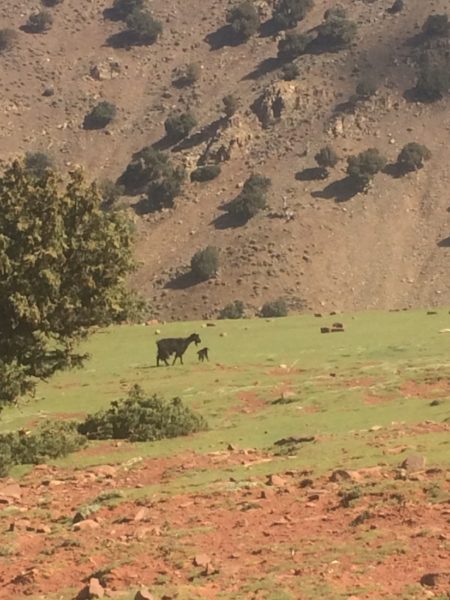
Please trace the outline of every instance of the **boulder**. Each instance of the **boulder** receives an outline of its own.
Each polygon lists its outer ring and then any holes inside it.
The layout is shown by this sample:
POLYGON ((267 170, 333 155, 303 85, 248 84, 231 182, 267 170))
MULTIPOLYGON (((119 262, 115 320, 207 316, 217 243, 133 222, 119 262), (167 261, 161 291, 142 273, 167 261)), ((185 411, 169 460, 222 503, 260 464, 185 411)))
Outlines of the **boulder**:
POLYGON ((90 74, 92 78, 99 81, 110 80, 115 78, 119 76, 121 72, 121 67, 119 62, 114 59, 110 58, 105 61, 92 65, 90 69, 90 74))

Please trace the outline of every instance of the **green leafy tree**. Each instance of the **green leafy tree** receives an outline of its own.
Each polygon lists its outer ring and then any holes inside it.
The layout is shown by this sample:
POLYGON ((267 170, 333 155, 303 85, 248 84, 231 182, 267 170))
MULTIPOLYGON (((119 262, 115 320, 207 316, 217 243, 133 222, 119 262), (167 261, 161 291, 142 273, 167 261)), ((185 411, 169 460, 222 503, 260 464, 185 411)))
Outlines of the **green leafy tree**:
POLYGON ((224 107, 224 111, 227 118, 231 118, 235 114, 238 109, 240 105, 240 101, 235 95, 229 94, 224 97, 222 101, 224 107))
POLYGON ((247 40, 257 32, 261 24, 259 15, 255 7, 251 1, 246 0, 238 5, 230 9, 227 14, 227 21, 230 25, 235 35, 240 39, 247 40))
POLYGON ((210 181, 218 177, 221 171, 221 168, 219 164, 212 164, 210 165, 200 166, 191 173, 191 181, 200 182, 205 182, 210 181))
POLYGON ((327 145, 320 150, 315 156, 315 160, 320 167, 329 168, 333 168, 337 163, 339 159, 338 155, 333 148, 327 145))
POLYGON ((442 99, 448 92, 450 88, 450 81, 449 64, 432 63, 425 63, 420 68, 415 89, 415 94, 418 100, 426 102, 433 102, 442 99))
POLYGON ((289 32, 284 39, 281 39, 278 44, 278 58, 284 61, 291 61, 303 54, 313 39, 310 35, 301 33, 289 32))
POLYGON ((191 260, 191 271, 195 277, 202 281, 210 279, 216 275, 219 269, 220 255, 218 248, 211 246, 207 246, 207 247, 195 253, 191 260))
POLYGON ((130 37, 130 42, 141 45, 150 45, 156 42, 163 30, 161 22, 155 19, 148 10, 135 8, 126 18, 126 23, 130 37))
POLYGON ((167 118, 164 124, 167 137, 174 142, 180 141, 189 135, 193 128, 197 125, 197 121, 194 115, 188 111, 188 112, 173 114, 167 118))
POLYGON ((294 62, 291 62, 284 65, 283 64, 282 71, 282 75, 284 80, 287 81, 292 81, 296 79, 299 75, 300 71, 298 67, 294 62))
POLYGON ((278 299, 273 301, 268 302, 263 305, 260 313, 261 317, 269 318, 278 317, 283 317, 288 315, 288 307, 284 299, 278 299))
POLYGON ((381 155, 379 151, 373 147, 355 156, 348 157, 347 175, 360 187, 365 188, 374 176, 385 167, 387 161, 385 157, 381 155))
POLYGON ((29 172, 38 177, 42 177, 48 169, 53 170, 55 169, 55 165, 53 160, 47 153, 41 152, 27 152, 25 155, 25 159, 24 161, 25 167, 29 172))
POLYGON ((303 20, 314 4, 313 0, 278 0, 275 6, 274 15, 274 21, 279 29, 295 28, 299 21, 303 20))
POLYGON ((257 214, 267 206, 267 193, 271 186, 271 179, 258 175, 251 175, 246 181, 240 194, 229 204, 227 209, 229 214, 238 219, 246 222, 257 214))
POLYGON ((116 19, 125 20, 132 12, 136 10, 140 10, 144 9, 145 5, 145 0, 114 0, 112 8, 112 13, 116 19))
POLYGON ((53 23, 53 17, 51 13, 47 10, 43 10, 36 13, 31 14, 26 24, 26 30, 31 33, 44 33, 50 29, 53 23))
POLYGON ((330 50, 337 50, 348 47, 355 39, 357 32, 357 26, 355 22, 345 18, 337 17, 330 17, 321 24, 318 29, 318 35, 317 39, 319 44, 323 47, 330 50))
POLYGON ((239 300, 236 300, 231 303, 227 304, 220 312, 218 318, 221 319, 239 319, 244 318, 245 314, 245 306, 243 302, 239 300))
POLYGON ((425 162, 431 158, 431 151, 425 146, 415 142, 411 142, 404 146, 398 156, 397 163, 403 171, 416 171, 422 168, 425 162))
POLYGON ((92 326, 109 324, 124 317, 130 304, 130 297, 125 286, 125 277, 133 268, 131 235, 129 225, 120 213, 106 213, 100 209, 101 199, 94 186, 86 185, 80 172, 71 173, 68 182, 63 184, 54 173, 48 172, 38 179, 19 162, 13 162, 0 177, 0 298, 0 405, 13 401, 22 394, 33 389, 37 379, 46 379, 58 370, 81 364, 84 357, 74 352, 77 342, 87 335, 92 326))

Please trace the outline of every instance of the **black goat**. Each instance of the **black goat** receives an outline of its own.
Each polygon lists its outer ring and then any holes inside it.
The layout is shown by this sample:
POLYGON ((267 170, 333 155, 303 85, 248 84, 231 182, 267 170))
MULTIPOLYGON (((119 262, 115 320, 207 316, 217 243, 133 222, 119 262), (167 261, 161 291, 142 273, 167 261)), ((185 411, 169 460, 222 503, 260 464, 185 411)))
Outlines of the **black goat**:
POLYGON ((198 334, 194 333, 187 338, 167 338, 157 341, 157 365, 158 367, 161 359, 168 366, 167 360, 173 353, 175 356, 172 365, 174 365, 177 358, 180 359, 181 364, 183 364, 182 357, 189 345, 193 342, 197 345, 201 343, 201 340, 198 334))
POLYGON ((209 361, 208 352, 208 348, 206 347, 204 347, 197 352, 199 361, 202 362, 206 359, 208 361, 209 361))

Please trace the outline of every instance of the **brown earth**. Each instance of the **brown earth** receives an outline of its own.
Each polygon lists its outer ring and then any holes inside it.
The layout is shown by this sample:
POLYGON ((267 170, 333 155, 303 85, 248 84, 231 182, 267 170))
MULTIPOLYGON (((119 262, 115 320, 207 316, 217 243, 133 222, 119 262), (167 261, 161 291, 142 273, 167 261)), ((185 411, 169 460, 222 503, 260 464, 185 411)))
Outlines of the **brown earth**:
MULTIPOLYGON (((447 239, 449 228, 447 218, 449 169, 446 154, 449 120, 447 100, 428 105, 405 101, 404 92, 414 84, 415 75, 408 42, 430 13, 449 10, 446 0, 408 0, 405 10, 395 17, 387 12, 393 0, 340 0, 358 24, 358 39, 350 49, 335 53, 302 56, 298 61, 301 74, 294 83, 280 82, 280 70, 255 72, 262 61, 276 56, 276 39, 254 36, 248 43, 212 50, 205 38, 223 25, 228 4, 217 0, 154 0, 150 7, 164 25, 164 33, 156 45, 125 50, 109 47, 105 41, 122 26, 103 17, 103 10, 112 4, 107 0, 66 2, 52 9, 54 24, 45 35, 21 32, 14 48, 0 56, 0 73, 2 78, 0 159, 6 161, 27 151, 48 151, 63 170, 81 164, 90 178, 118 177, 134 152, 162 138, 164 121, 171 110, 189 106, 197 115, 199 131, 219 119, 221 98, 230 92, 239 96, 243 106, 226 135, 239 141, 217 180, 206 184, 187 184, 173 211, 138 218, 131 209, 137 232, 136 255, 141 264, 131 283, 152 301, 154 316, 167 319, 212 316, 226 303, 239 297, 254 311, 265 301, 286 295, 294 308, 357 309, 448 304, 450 285, 447 239), (326 186, 343 178, 346 156, 375 145, 393 161, 403 145, 411 140, 427 144, 434 156, 425 169, 399 179, 378 174, 370 191, 343 203, 318 196, 326 186), (211 224, 221 213, 220 204, 234 197, 245 178, 255 170, 273 178, 269 210, 242 227, 221 229, 211 224), (193 252, 211 243, 222 250, 222 265, 218 278, 182 289, 163 287, 179 272, 187 267, 193 252), (343 159, 325 183, 296 181, 296 172, 314 166, 314 153, 330 142, 343 159), (286 113, 264 129, 249 107, 263 94, 281 94, 286 100, 286 113), (81 124, 88 110, 101 98, 116 103, 119 116, 105 130, 84 131, 81 124), (361 103, 355 114, 335 113, 335 107, 349 99, 359 78, 369 75, 379 84, 376 98, 361 103), (171 85, 176 69, 194 61, 201 66, 201 79, 191 88, 179 90, 171 85), (117 76, 98 81, 91 73, 93 66, 107 75, 109 61, 120 63, 117 76), (295 217, 287 222, 282 217, 284 204, 295 217), (54 96, 42 96, 49 85, 55 89, 54 96)), ((20 28, 35 7, 17 0, 4 0, 0 9, 2 27, 20 28)), ((315 7, 299 27, 302 32, 318 25, 332 0, 316 0, 315 7)), ((173 154, 175 160, 193 165, 207 142, 173 154)), ((258 3, 267 14, 269 0, 258 3)))
POLYGON ((285 471, 271 480, 252 477, 241 483, 223 478, 201 491, 167 493, 164 488, 178 477, 204 469, 257 463, 271 458, 267 455, 237 449, 204 456, 191 454, 165 459, 144 460, 132 467, 103 466, 71 471, 45 466, 37 467, 18 484, 4 480, 0 489, 0 500, 5 509, 1 517, 0 546, 7 559, 0 562, 0 598, 42 597, 68 589, 81 590, 92 575, 98 577, 109 597, 147 585, 158 597, 175 598, 178 591, 189 590, 189 598, 214 599, 227 592, 230 598, 265 598, 278 588, 298 599, 333 597, 343 594, 368 599, 407 597, 425 598, 445 592, 445 577, 437 578, 433 588, 419 584, 426 573, 447 573, 450 536, 449 480, 441 469, 430 469, 417 481, 398 481, 394 491, 391 482, 396 473, 379 467, 318 477, 309 471, 285 471), (73 524, 72 519, 82 506, 91 505, 100 494, 120 492, 120 499, 99 501, 93 512, 73 524), (357 482, 361 495, 346 506, 344 494, 357 482), (442 492, 442 500, 430 497, 430 489, 442 492), (141 495, 140 499, 126 498, 129 493, 141 495), (149 484, 153 490, 144 493, 149 484))

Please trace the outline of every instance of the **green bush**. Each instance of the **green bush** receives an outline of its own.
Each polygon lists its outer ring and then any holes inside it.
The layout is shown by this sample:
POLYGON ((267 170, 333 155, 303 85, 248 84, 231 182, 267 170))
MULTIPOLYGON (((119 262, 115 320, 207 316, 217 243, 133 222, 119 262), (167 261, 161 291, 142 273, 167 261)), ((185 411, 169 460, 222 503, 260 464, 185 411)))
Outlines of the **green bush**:
POLYGON ((271 185, 271 179, 258 175, 251 175, 246 181, 241 192, 233 201, 229 203, 227 210, 230 215, 240 220, 246 221, 253 217, 267 206, 267 193, 271 185))
POLYGON ((348 47, 352 43, 356 36, 357 32, 357 27, 356 23, 345 18, 335 17, 330 17, 318 27, 318 35, 317 39, 319 44, 324 48, 331 50, 336 50, 348 47))
POLYGON ((327 168, 333 168, 337 163, 339 159, 337 154, 332 147, 327 145, 320 150, 315 156, 315 160, 320 167, 327 168))
POLYGON ((447 14, 435 14, 433 15, 429 15, 422 28, 423 33, 427 36, 432 37, 440 36, 444 36, 448 35, 450 31, 450 27, 449 18, 447 14))
POLYGON ((0 434, 0 476, 5 476, 12 466, 20 464, 39 464, 55 458, 63 457, 82 448, 86 443, 86 438, 78 433, 76 424, 72 422, 57 422, 47 421, 42 424, 34 431, 30 433, 20 432, 0 434))
POLYGON ((158 179, 151 181, 148 186, 146 192, 146 198, 145 205, 146 211, 151 212, 158 211, 164 208, 172 208, 176 197, 180 195, 182 189, 182 185, 185 177, 185 171, 180 167, 173 168, 171 165, 164 174, 158 179))
POLYGON ((145 5, 145 0, 114 0, 112 8, 112 12, 115 18, 121 20, 125 20, 133 11, 138 10, 142 10, 145 5))
POLYGON ((299 68, 298 67, 295 63, 291 62, 282 66, 282 75, 284 80, 286 81, 290 81, 294 80, 299 76, 300 72, 299 68))
POLYGON ((281 299, 276 299, 278 300, 271 301, 264 304, 260 312, 260 316, 265 318, 280 317, 284 317, 288 315, 288 308, 285 300, 281 299))
POLYGON ((219 267, 220 257, 219 251, 216 247, 208 246, 207 247, 196 252, 191 259, 191 271, 196 278, 200 280, 207 280, 217 275, 219 267))
POLYGON ((255 7, 251 1, 246 0, 238 5, 230 9, 227 14, 226 20, 230 25, 235 35, 240 39, 247 40, 258 31, 260 24, 260 17, 255 7))
POLYGON ((421 100, 426 102, 435 101, 443 98, 448 92, 450 88, 450 78, 449 67, 447 64, 425 63, 420 69, 415 89, 415 94, 418 100, 421 100))
POLYGON ((219 313, 218 319, 240 319, 244 318, 245 314, 245 306, 243 302, 239 300, 236 300, 231 303, 227 304, 219 313))
POLYGON ((117 113, 117 109, 115 105, 111 103, 106 101, 102 101, 95 106, 85 117, 83 125, 85 129, 100 129, 105 127, 113 120, 117 113))
POLYGON ((278 58, 284 61, 292 61, 304 53, 307 47, 312 42, 312 37, 307 34, 289 32, 284 39, 281 39, 278 44, 278 58))
POLYGON ((204 418, 185 406, 180 398, 175 398, 170 401, 164 401, 160 396, 147 394, 136 384, 129 393, 127 398, 111 402, 110 408, 88 416, 84 422, 78 426, 78 432, 90 439, 126 439, 136 442, 153 441, 187 435, 207 429, 207 424, 204 418))
POLYGON ((396 163, 405 171, 415 171, 420 169, 424 166, 424 162, 431 158, 431 153, 427 147, 417 143, 413 142, 405 145, 400 152, 396 163))
POLYGON ((29 32, 34 33, 43 33, 49 30, 53 23, 53 17, 51 13, 47 10, 43 10, 36 13, 31 14, 26 24, 26 28, 29 32))
POLYGON ((47 153, 41 152, 26 152, 24 162, 26 170, 31 173, 37 177, 41 177, 45 174, 47 170, 55 170, 55 165, 53 160, 47 153))
POLYGON ((137 44, 148 45, 155 43, 162 32, 163 28, 161 22, 155 20, 149 11, 136 8, 126 17, 125 21, 129 32, 133 39, 133 42, 137 44))
POLYGON ((231 118, 235 114, 239 107, 240 103, 239 99, 235 95, 230 94, 226 96, 222 100, 224 107, 224 111, 227 118, 231 118))
POLYGON ((120 185, 109 179, 104 179, 97 184, 99 194, 102 199, 102 208, 107 209, 112 208, 125 193, 125 189, 124 186, 120 185))
POLYGON ((184 112, 186 113, 172 114, 167 118, 164 124, 167 137, 174 142, 180 141, 189 135, 193 128, 197 125, 197 121, 193 114, 189 112, 184 112))
POLYGON ((347 174, 359 187, 366 187, 375 174, 382 170, 386 164, 386 158, 380 154, 378 150, 374 148, 371 148, 355 156, 348 157, 348 161, 347 174))
POLYGON ((201 74, 201 66, 197 63, 191 63, 186 65, 183 69, 179 70, 176 76, 174 83, 177 86, 181 87, 190 86, 197 82, 200 78, 201 74))
POLYGON ((303 20, 308 12, 310 11, 314 4, 313 0, 278 0, 275 6, 273 19, 279 29, 295 28, 299 21, 303 20))
POLYGON ((191 173, 191 181, 200 182, 204 182, 212 180, 216 178, 220 174, 221 170, 220 165, 213 164, 211 165, 207 165, 199 167, 191 173))
POLYGON ((374 82, 367 79, 364 79, 359 81, 356 87, 356 93, 359 99, 367 99, 375 95, 377 88, 374 82))
POLYGON ((9 28, 5 28, 0 30, 0 53, 8 51, 13 47, 17 39, 17 32, 14 30, 9 28))

